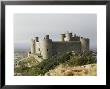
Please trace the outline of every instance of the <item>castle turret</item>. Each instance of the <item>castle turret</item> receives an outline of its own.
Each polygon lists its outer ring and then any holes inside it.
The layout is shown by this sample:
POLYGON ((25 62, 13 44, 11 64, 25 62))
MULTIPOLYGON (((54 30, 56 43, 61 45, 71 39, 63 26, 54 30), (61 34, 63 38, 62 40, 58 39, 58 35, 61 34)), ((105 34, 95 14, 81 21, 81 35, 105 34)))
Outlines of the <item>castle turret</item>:
POLYGON ((89 40, 90 39, 86 38, 81 37, 80 39, 81 43, 81 50, 82 52, 89 51, 89 40))
POLYGON ((72 39, 72 33, 66 33, 65 41, 71 41, 72 39))
POLYGON ((65 34, 60 34, 61 36, 61 40, 63 43, 65 36, 65 34))
POLYGON ((36 53, 36 40, 35 39, 31 39, 31 53, 34 54, 36 53))
POLYGON ((51 57, 52 57, 52 41, 53 40, 49 39, 49 35, 46 35, 44 39, 42 40, 40 44, 41 44, 41 54, 43 58, 43 59, 47 59, 51 57))

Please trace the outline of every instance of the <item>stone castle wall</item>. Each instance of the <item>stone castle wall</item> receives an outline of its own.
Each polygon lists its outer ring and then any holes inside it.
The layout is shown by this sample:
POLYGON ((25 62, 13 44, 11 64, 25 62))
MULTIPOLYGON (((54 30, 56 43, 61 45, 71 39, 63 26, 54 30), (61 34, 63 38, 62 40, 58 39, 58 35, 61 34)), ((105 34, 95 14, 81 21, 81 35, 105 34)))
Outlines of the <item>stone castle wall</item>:
POLYGON ((72 51, 79 52, 81 51, 81 42, 79 41, 72 41, 74 42, 70 41, 72 42, 53 42, 52 45, 52 55, 55 55, 64 53, 72 51))
POLYGON ((89 39, 87 38, 80 37, 75 34, 73 38, 72 35, 72 33, 68 33, 65 35, 66 34, 61 34, 61 41, 52 41, 52 39, 49 39, 49 35, 46 35, 42 41, 40 41, 39 42, 38 37, 36 37, 30 42, 32 43, 31 47, 31 51, 30 53, 34 55, 38 55, 42 56, 43 59, 47 59, 52 57, 52 56, 61 54, 72 51, 78 52, 82 52, 90 50, 89 49, 89 39))

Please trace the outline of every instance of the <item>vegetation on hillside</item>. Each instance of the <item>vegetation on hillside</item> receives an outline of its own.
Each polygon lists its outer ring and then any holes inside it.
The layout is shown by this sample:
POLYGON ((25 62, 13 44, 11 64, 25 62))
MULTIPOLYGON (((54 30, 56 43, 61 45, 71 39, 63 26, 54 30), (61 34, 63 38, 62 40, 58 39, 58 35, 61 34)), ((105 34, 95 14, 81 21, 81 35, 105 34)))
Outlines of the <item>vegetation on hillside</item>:
POLYGON ((57 66, 53 69, 51 70, 49 70, 46 74, 45 72, 45 76, 96 76, 97 74, 97 65, 95 64, 91 64, 80 66, 75 66, 75 67, 67 65, 61 64, 57 66))
MULTIPOLYGON (((14 69, 15 73, 22 73, 22 75, 26 75, 33 76, 42 75, 40 76, 46 75, 44 74, 48 72, 48 71, 53 69, 57 66, 61 64, 70 66, 74 67, 75 66, 80 66, 90 64, 96 63, 96 57, 93 56, 92 52, 79 53, 69 52, 70 53, 66 53, 62 55, 58 58, 54 58, 56 57, 50 59, 44 60, 37 65, 34 65, 30 67, 26 67, 22 65, 24 64, 25 65, 24 61, 23 64, 21 61, 22 66, 18 67, 14 69)), ((29 59, 28 61, 30 62, 29 59)))

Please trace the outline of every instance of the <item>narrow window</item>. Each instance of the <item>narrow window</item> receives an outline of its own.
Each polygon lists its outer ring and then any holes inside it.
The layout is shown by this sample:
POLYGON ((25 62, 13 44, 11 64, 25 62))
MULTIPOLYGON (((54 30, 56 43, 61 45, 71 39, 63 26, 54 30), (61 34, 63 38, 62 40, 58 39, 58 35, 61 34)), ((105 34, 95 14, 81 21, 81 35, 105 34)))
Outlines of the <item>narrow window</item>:
POLYGON ((40 51, 40 47, 38 50, 40 51))
POLYGON ((48 49, 47 50, 48 52, 48 49))

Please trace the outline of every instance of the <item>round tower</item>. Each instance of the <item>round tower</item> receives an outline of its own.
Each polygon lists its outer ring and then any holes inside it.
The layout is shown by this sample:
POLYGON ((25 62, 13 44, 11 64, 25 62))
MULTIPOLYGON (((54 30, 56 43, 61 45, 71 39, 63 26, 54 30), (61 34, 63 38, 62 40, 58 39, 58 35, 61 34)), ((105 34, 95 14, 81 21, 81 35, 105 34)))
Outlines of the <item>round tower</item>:
POLYGON ((90 39, 86 38, 81 37, 80 39, 81 43, 81 50, 82 52, 89 51, 89 40, 90 39))
POLYGON ((72 33, 66 33, 66 39, 64 40, 68 41, 71 41, 72 37, 72 33))
POLYGON ((35 39, 31 39, 31 53, 34 54, 36 53, 36 40, 35 39))
POLYGON ((40 46, 39 37, 35 37, 36 43, 36 54, 39 55, 40 55, 41 51, 40 53, 40 46))
POLYGON ((52 41, 53 40, 49 39, 49 35, 46 35, 44 39, 42 40, 40 44, 41 46, 41 54, 43 58, 43 59, 47 59, 52 57, 52 41))
POLYGON ((65 34, 60 34, 61 36, 61 41, 64 42, 65 34))

